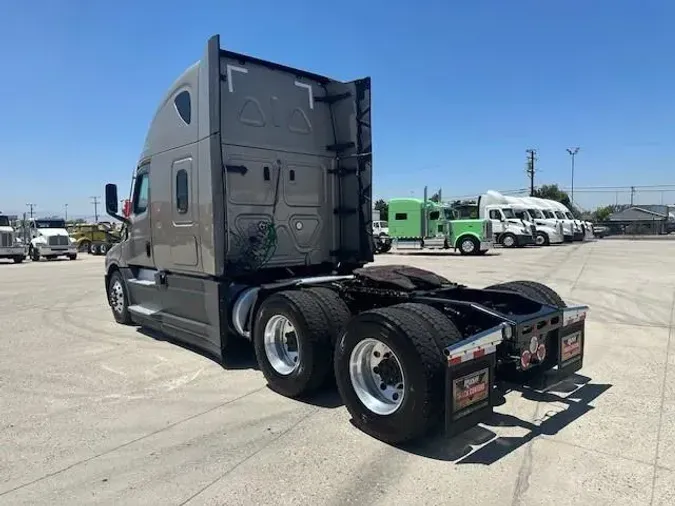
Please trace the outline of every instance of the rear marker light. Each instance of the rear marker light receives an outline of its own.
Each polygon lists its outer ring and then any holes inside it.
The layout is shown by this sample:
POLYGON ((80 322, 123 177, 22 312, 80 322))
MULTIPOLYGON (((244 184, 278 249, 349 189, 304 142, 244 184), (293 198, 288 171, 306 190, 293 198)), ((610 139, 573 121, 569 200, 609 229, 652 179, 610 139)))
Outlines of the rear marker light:
POLYGON ((533 354, 537 352, 538 344, 538 338, 535 336, 534 335, 531 339, 529 346, 529 350, 531 354, 533 354))
POLYGON ((546 348, 544 344, 540 344, 537 349, 537 357, 540 362, 542 363, 546 356, 546 348))
POLYGON ((520 360, 522 369, 526 369, 529 367, 531 360, 532 354, 527 350, 525 350, 521 355, 520 360))

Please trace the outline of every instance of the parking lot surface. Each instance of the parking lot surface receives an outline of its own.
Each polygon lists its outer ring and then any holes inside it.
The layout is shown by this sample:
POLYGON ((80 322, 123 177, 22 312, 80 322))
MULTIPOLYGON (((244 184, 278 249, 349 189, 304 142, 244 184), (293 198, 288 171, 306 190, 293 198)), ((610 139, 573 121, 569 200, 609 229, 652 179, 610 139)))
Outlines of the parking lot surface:
POLYGON ((269 391, 246 349, 223 366, 204 356, 133 328, 115 324, 106 301, 103 284, 103 258, 83 255, 77 260, 0 265, 0 505, 84 504, 223 505, 466 504, 487 505, 675 505, 675 341, 672 337, 675 284, 675 244, 668 241, 602 241, 524 250, 496 250, 484 257, 462 257, 452 254, 381 255, 376 263, 403 263, 432 270, 452 280, 478 287, 507 280, 530 279, 548 283, 570 303, 589 303, 585 367, 560 396, 510 391, 491 422, 452 440, 439 435, 405 448, 390 447, 355 430, 334 391, 305 402, 290 400, 269 391))

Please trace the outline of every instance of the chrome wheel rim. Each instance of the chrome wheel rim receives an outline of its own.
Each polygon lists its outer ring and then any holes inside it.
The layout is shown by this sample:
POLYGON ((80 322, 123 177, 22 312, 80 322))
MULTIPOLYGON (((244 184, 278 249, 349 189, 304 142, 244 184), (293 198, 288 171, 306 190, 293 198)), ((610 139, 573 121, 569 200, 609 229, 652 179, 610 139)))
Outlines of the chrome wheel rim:
POLYGON ((375 338, 366 338, 355 346, 350 355, 349 368, 351 384, 358 398, 367 409, 376 414, 383 416, 391 415, 400 408, 405 397, 405 378, 400 361, 394 352, 385 344, 375 338))
POLYGON ((466 239, 468 240, 463 241, 462 244, 462 250, 467 253, 471 253, 474 251, 475 247, 473 241, 466 239))
POLYGON ((110 302, 113 309, 116 313, 121 314, 124 309, 124 292, 122 284, 119 280, 115 280, 112 285, 110 291, 110 302))
POLYGON ((514 244, 514 239, 510 236, 506 236, 503 241, 503 244, 507 247, 512 247, 514 244))
POLYGON ((105 254, 107 251, 107 247, 105 245, 101 245, 99 249, 101 253, 105 254))
POLYGON ((537 235, 536 240, 536 244, 539 245, 543 245, 545 242, 545 238, 541 235, 537 235))
POLYGON ((264 329, 264 347, 266 356, 271 366, 278 374, 286 376, 294 372, 298 367, 300 363, 300 345, 295 328, 291 321, 283 315, 274 315, 267 322, 264 329))

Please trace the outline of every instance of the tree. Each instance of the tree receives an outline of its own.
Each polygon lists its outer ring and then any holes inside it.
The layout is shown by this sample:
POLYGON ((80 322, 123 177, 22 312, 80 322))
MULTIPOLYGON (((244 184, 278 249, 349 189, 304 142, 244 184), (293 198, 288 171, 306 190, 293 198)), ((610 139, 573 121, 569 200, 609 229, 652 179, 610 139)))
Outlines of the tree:
POLYGON ((381 199, 378 199, 374 204, 374 208, 380 212, 380 220, 384 221, 388 221, 388 204, 385 200, 381 199))

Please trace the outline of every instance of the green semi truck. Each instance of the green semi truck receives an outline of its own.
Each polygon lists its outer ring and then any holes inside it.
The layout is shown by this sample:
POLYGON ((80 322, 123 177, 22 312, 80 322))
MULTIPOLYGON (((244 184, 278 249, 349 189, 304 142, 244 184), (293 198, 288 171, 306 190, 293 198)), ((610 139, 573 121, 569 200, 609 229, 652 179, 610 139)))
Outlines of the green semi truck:
POLYGON ((409 198, 394 198, 389 201, 388 215, 389 235, 393 241, 392 246, 398 250, 451 249, 459 250, 462 255, 483 255, 493 246, 491 224, 490 220, 478 219, 457 219, 451 207, 430 200, 429 199, 409 198))

